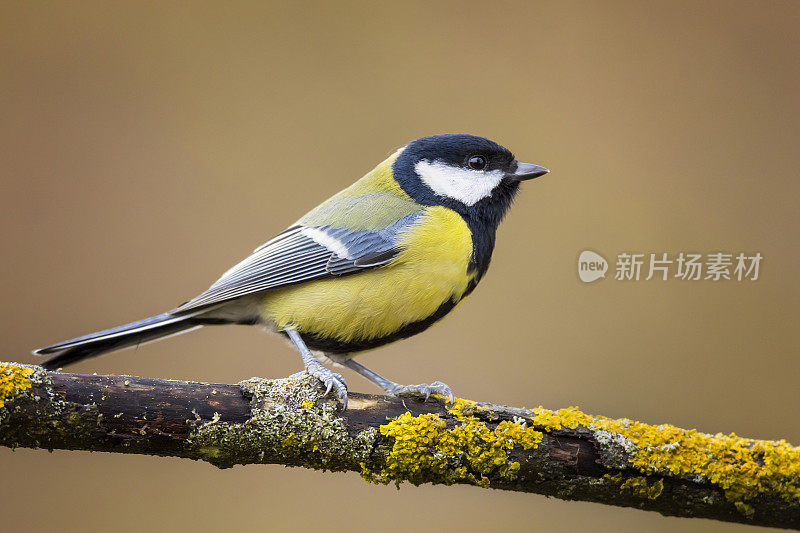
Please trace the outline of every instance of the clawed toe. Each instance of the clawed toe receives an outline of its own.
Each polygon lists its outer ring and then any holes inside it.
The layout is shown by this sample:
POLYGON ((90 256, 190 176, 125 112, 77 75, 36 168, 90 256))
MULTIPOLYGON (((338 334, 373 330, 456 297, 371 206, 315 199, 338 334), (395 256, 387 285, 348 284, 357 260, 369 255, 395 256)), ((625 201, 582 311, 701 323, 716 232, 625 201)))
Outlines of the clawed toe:
POLYGON ((343 410, 347 408, 348 399, 347 386, 344 378, 341 374, 335 373, 321 365, 317 366, 309 367, 305 370, 321 381, 326 388, 325 392, 323 396, 327 396, 333 389, 342 402, 343 406, 343 410))
POLYGON ((399 385, 391 390, 386 391, 390 394, 396 396, 410 396, 419 397, 424 396, 424 400, 427 401, 431 394, 439 394, 446 397, 450 403, 454 403, 454 396, 450 387, 441 381, 436 381, 430 384, 407 385, 403 386, 399 385))
POLYGON ((454 395, 451 389, 448 385, 440 381, 436 381, 431 384, 431 390, 436 393, 446 397, 449 403, 452 404, 454 403, 454 395))

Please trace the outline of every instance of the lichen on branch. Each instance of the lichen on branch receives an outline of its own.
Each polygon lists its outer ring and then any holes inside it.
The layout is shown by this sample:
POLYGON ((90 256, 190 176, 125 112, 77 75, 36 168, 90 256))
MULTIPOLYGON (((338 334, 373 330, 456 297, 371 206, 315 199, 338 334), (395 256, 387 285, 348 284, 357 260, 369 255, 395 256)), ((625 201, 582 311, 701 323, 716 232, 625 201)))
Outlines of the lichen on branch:
POLYGON ((449 406, 439 397, 429 401, 352 393, 346 412, 333 398, 326 397, 318 381, 305 374, 274 380, 254 378, 232 385, 187 382, 126 376, 101 376, 48 372, 39 367, 0 362, 0 446, 82 450, 174 456, 206 461, 224 469, 238 464, 271 463, 325 470, 358 472, 367 480, 379 483, 471 484, 479 487, 538 493, 568 500, 582 500, 657 511, 666 514, 800 529, 800 450, 784 441, 764 441, 723 434, 711 435, 666 424, 656 425, 586 414, 574 407, 558 410, 514 408, 459 399, 449 406))
POLYGON ((619 446, 628 464, 646 475, 655 475, 705 481, 721 488, 727 498, 744 514, 752 514, 752 507, 748 502, 760 495, 778 496, 791 504, 800 504, 800 448, 788 444, 785 440, 771 441, 742 438, 733 433, 727 435, 719 433, 712 435, 665 424, 655 426, 627 419, 613 419, 585 414, 575 407, 553 411, 540 407, 532 410, 531 424, 546 430, 584 427, 592 431, 600 444, 605 443, 609 450, 619 446))
POLYGON ((12 399, 21 393, 30 389, 32 385, 29 376, 34 373, 34 368, 29 367, 12 363, 0 363, 0 410, 4 407, 6 400, 12 399))
POLYGON ((511 480, 515 478, 520 469, 520 463, 510 459, 509 452, 519 445, 524 450, 536 448, 543 438, 543 434, 527 426, 525 420, 501 421, 493 429, 476 417, 464 414, 464 406, 472 402, 457 398, 454 407, 448 411, 456 418, 451 428, 445 419, 435 414, 423 414, 416 417, 407 412, 379 427, 380 434, 393 440, 391 452, 386 459, 385 466, 378 471, 372 471, 362 463, 362 474, 367 480, 384 484, 393 481, 398 485, 403 479, 417 485, 424 483, 437 483, 450 484, 464 482, 489 488, 491 478, 497 476, 511 480))
POLYGON ((267 380, 252 378, 239 384, 246 395, 251 398, 251 416, 241 424, 228 424, 216 416, 208 421, 199 420, 195 423, 187 440, 188 447, 200 458, 222 468, 238 464, 259 463, 275 463, 336 471, 350 470, 368 458, 377 431, 372 427, 352 435, 340 415, 335 403, 324 401, 322 392, 310 376, 295 379, 267 380))

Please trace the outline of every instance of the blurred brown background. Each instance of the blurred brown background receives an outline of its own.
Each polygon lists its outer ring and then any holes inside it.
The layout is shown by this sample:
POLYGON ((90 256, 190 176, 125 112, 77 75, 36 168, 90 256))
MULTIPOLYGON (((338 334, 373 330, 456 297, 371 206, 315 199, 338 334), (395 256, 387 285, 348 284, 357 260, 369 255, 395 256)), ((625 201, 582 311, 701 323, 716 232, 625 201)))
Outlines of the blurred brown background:
MULTIPOLYGON (((462 397, 526 406, 580 406, 589 412, 799 443, 798 270, 798 185, 800 6, 797 2, 553 2, 504 3, 200 3, 4 3, 0 7, 0 223, 3 360, 33 361, 32 348, 164 311, 201 291, 230 265, 329 195, 346 186, 408 140, 437 132, 470 132, 497 139, 524 160, 549 166, 551 174, 526 186, 500 231, 493 268, 466 305, 423 335, 364 356, 367 365, 401 383, 443 379, 462 397), (587 247, 613 258, 618 252, 761 252, 765 259, 758 282, 579 282, 575 259, 587 247)), ((4 514, 4 529, 80 531, 283 529, 377 530, 459 530, 734 531, 744 527, 666 518, 650 513, 463 487, 374 487, 356 476, 259 465, 219 471, 206 464, 154 457, 0 449, 0 508, 22 510, 4 514)), ((282 340, 250 328, 214 328, 78 364, 73 370, 235 383, 254 375, 283 377, 301 369, 299 358, 282 340)), ((348 373, 352 390, 376 392, 369 383, 348 373)))

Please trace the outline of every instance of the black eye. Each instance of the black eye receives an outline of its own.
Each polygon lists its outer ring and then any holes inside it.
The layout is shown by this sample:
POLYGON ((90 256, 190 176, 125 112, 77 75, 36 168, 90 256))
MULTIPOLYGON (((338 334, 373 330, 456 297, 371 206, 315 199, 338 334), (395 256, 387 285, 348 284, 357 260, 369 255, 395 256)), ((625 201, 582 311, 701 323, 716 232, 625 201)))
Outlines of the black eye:
POLYGON ((485 157, 480 155, 474 155, 468 158, 468 164, 471 169, 478 170, 482 170, 486 168, 487 161, 485 157))

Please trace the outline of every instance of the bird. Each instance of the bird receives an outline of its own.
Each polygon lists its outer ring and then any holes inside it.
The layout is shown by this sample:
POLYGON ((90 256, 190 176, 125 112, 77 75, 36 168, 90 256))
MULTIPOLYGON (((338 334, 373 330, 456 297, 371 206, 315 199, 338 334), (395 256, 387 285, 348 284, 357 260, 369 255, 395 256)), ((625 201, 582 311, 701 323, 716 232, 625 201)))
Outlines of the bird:
POLYGON ((498 228, 523 182, 549 173, 546 167, 517 161, 511 151, 492 140, 474 135, 451 133, 421 137, 400 148, 363 177, 317 206, 227 271, 205 291, 166 313, 54 344, 34 351, 37 356, 49 356, 40 366, 52 370, 108 352, 172 336, 209 325, 232 324, 257 325, 287 337, 299 352, 306 371, 324 384, 326 397, 333 389, 345 410, 348 396, 345 378, 325 365, 326 358, 365 377, 393 396, 426 396, 439 393, 452 403, 453 391, 442 381, 416 385, 399 385, 355 361, 354 356, 422 332, 449 313, 474 290, 489 268, 498 228))

